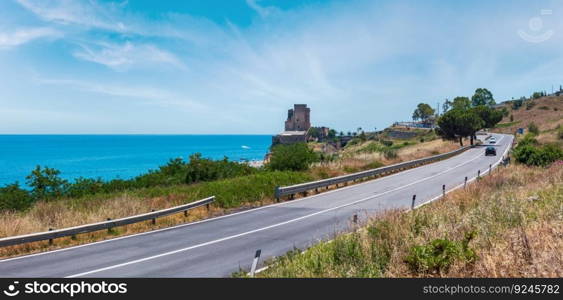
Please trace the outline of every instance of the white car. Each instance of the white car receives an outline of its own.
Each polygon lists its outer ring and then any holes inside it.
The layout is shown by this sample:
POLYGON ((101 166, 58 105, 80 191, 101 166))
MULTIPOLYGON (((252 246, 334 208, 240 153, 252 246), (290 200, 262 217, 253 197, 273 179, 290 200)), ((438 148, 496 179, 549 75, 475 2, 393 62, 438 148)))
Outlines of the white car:
POLYGON ((495 144, 496 142, 496 141, 495 137, 491 137, 489 140, 489 144, 495 144))

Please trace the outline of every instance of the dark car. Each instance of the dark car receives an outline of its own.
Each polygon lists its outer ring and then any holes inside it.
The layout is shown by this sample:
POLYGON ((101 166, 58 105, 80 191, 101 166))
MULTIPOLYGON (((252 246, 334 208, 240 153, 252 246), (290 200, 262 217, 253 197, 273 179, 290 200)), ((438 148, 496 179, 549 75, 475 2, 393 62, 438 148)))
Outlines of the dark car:
POLYGON ((496 149, 494 147, 490 146, 486 148, 485 153, 486 156, 491 155, 496 156, 496 149))

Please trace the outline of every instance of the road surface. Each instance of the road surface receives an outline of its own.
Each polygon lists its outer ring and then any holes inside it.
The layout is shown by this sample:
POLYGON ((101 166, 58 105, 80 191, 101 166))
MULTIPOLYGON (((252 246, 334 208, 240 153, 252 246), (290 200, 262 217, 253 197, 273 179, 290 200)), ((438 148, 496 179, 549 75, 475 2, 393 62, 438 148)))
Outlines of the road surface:
POLYGON ((401 208, 410 208, 413 194, 416 194, 416 206, 441 198, 443 183, 448 191, 462 185, 466 176, 470 181, 476 177, 479 169, 484 176, 490 166, 499 163, 511 144, 513 136, 494 134, 496 140, 497 156, 484 156, 484 146, 475 147, 449 159, 401 172, 382 178, 303 198, 202 221, 120 238, 48 252, 2 260, 0 266, 0 277, 224 277, 242 269, 249 270, 257 248, 262 250, 261 261, 270 257, 282 255, 295 247, 302 249, 322 240, 330 239, 335 233, 349 228, 352 216, 356 214, 361 219, 380 211, 401 208))

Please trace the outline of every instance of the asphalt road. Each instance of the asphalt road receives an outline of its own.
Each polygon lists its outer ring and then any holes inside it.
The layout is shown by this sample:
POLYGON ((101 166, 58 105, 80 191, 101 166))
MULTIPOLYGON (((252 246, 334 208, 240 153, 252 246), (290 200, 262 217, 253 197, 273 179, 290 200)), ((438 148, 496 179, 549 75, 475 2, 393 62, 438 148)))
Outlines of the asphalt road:
POLYGON ((0 277, 225 277, 242 268, 248 270, 257 249, 262 249, 261 261, 270 257, 282 255, 295 247, 302 249, 321 240, 330 239, 335 233, 350 228, 352 215, 357 214, 361 220, 374 213, 390 209, 411 208, 412 195, 416 194, 416 206, 441 198, 443 183, 448 191, 462 185, 466 176, 471 180, 477 176, 478 169, 484 176, 491 165, 498 164, 512 142, 513 136, 496 134, 497 156, 484 156, 484 146, 478 146, 452 158, 378 179, 308 197, 202 221, 169 228, 65 249, 8 259, 0 261, 0 277))

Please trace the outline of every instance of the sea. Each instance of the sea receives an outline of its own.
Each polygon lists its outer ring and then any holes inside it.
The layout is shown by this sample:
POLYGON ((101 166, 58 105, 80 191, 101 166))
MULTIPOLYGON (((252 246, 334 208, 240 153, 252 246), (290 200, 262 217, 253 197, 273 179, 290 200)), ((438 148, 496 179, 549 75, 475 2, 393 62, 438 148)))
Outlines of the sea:
POLYGON ((93 178, 101 178, 105 180, 118 179, 129 179, 165 164, 171 159, 180 158, 187 160, 192 153, 201 153, 203 157, 213 159, 222 159, 226 157, 232 161, 261 161, 268 152, 272 139, 272 135, 0 135, 0 187, 10 183, 18 182, 25 187, 25 178, 37 165, 50 167, 61 171, 60 177, 72 181, 78 177, 93 178))

